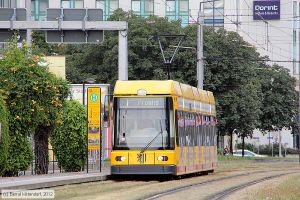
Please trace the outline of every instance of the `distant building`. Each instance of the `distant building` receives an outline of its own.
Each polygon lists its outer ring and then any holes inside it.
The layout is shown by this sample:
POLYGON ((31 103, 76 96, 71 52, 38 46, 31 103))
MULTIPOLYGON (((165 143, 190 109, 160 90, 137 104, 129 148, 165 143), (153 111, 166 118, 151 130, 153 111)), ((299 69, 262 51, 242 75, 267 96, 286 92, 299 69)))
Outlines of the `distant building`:
POLYGON ((42 64, 46 65, 48 67, 50 72, 63 79, 66 79, 66 61, 65 56, 47 56, 43 58, 45 59, 43 60, 46 62, 41 64, 44 65, 42 64))
MULTIPOLYGON (((146 17, 156 15, 154 16, 167 17, 171 20, 176 20, 181 19, 183 25, 187 25, 191 23, 195 23, 197 19, 199 7, 200 0, 31 0, 32 16, 32 20, 45 20, 47 8, 99 8, 103 9, 104 15, 104 20, 107 20, 114 10, 120 8, 126 11, 132 10, 135 14, 146 17)), ((224 18, 222 14, 224 9, 224 0, 219 0, 215 2, 207 3, 203 4, 203 9, 204 7, 206 17, 205 21, 208 25, 217 26, 223 26, 224 22, 224 18)), ((7 7, 11 8, 15 7, 20 8, 24 8, 26 4, 26 0, 0 0, 0 7, 7 7)))
POLYGON ((258 52, 263 56, 268 56, 272 62, 269 63, 277 63, 290 70, 291 74, 298 78, 299 74, 300 60, 300 45, 299 41, 300 34, 299 29, 300 25, 299 20, 300 9, 299 11, 300 1, 298 0, 228 0, 224 6, 224 28, 230 31, 236 31, 248 42, 257 48, 258 52))
MULTIPOLYGON (((223 27, 228 30, 238 32, 244 39, 257 48, 261 55, 267 56, 271 59, 271 63, 277 63, 289 69, 293 75, 298 76, 300 64, 300 44, 299 40, 300 34, 299 30, 300 26, 299 19, 300 9, 299 11, 300 0, 226 0, 217 0, 210 2, 202 3, 205 17, 204 21, 206 25, 216 27, 223 27)), ((206 0, 31 0, 32 16, 32 20, 45 20, 47 8, 99 8, 103 9, 104 15, 104 20, 107 20, 114 10, 121 8, 126 11, 132 10, 135 14, 146 17, 153 15, 163 17, 168 17, 169 20, 176 20, 181 19, 183 26, 197 22, 199 7, 200 2, 204 2, 206 0)), ((0 7, 25 7, 26 0, 0 0, 0 7)))

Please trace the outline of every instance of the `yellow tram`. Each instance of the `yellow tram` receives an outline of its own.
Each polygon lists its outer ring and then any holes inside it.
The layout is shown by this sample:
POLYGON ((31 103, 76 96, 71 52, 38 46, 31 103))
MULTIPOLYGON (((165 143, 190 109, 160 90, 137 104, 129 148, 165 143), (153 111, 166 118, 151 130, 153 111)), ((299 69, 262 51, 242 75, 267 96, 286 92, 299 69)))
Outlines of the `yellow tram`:
POLYGON ((111 154, 111 174, 161 174, 180 175, 199 172, 212 172, 217 165, 216 130, 216 117, 215 100, 212 92, 201 90, 191 86, 170 80, 164 81, 117 81, 114 92, 114 119, 113 150, 111 154))

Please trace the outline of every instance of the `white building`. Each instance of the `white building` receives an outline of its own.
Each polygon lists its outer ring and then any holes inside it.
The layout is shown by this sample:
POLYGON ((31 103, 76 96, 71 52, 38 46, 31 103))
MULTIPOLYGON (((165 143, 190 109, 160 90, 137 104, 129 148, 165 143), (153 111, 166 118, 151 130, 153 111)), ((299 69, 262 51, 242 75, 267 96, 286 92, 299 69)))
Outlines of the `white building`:
MULTIPOLYGON (((32 16, 34 20, 44 20, 46 15, 46 8, 102 8, 104 12, 105 19, 107 19, 117 8, 121 8, 126 11, 132 10, 136 14, 147 17, 148 16, 154 15, 162 17, 167 17, 171 20, 181 19, 184 26, 190 23, 196 23, 198 13, 200 0, 31 0, 32 16)), ((214 25, 223 25, 224 22, 222 13, 224 9, 223 2, 225 0, 219 0, 219 1, 208 3, 203 4, 204 9, 207 16, 206 23, 214 25), (213 9, 215 6, 216 10, 213 9)), ((26 0, 0 0, 0 7, 15 7, 22 8, 26 7, 26 0)))
MULTIPOLYGON (((230 31, 236 31, 248 42, 257 48, 258 52, 263 56, 268 56, 271 61, 270 64, 277 63, 290 70, 291 75, 295 76, 299 80, 300 41, 299 22, 299 11, 300 1, 290 0, 244 0, 227 0, 224 5, 224 28, 230 31)), ((279 132, 273 132, 264 136, 256 130, 253 135, 255 139, 245 141, 255 144, 268 144, 274 142, 279 142, 279 132)), ((289 147, 294 147, 293 137, 287 129, 281 132, 281 143, 289 147)), ((297 86, 298 88, 299 83, 298 81, 297 86)))
POLYGON ((299 43, 299 1, 291 0, 270 0, 266 1, 258 0, 228 0, 224 5, 224 28, 233 31, 237 31, 246 41, 255 46, 260 53, 269 57, 272 63, 277 63, 290 70, 292 76, 299 76, 299 62, 300 58, 299 49, 300 48, 299 43), (261 12, 261 16, 256 12, 261 12), (268 2, 268 5, 267 5, 263 2, 268 2), (256 8, 254 5, 257 1, 256 8), (280 7, 276 6, 280 4, 280 7), (275 12, 274 9, 278 9, 275 12), (275 18, 273 19, 267 19, 269 18, 275 18))

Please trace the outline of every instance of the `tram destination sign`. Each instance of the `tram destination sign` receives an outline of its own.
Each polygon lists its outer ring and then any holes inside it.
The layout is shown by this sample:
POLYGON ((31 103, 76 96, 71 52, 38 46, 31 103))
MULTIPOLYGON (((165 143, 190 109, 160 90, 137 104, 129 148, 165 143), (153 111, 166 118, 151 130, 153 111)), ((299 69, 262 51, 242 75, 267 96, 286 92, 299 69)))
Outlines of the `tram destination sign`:
POLYGON ((160 108, 164 108, 165 106, 165 98, 120 98, 120 108, 153 108, 157 109, 160 108))
POLYGON ((253 19, 256 20, 279 20, 280 18, 280 0, 259 0, 257 1, 253 1, 253 19))

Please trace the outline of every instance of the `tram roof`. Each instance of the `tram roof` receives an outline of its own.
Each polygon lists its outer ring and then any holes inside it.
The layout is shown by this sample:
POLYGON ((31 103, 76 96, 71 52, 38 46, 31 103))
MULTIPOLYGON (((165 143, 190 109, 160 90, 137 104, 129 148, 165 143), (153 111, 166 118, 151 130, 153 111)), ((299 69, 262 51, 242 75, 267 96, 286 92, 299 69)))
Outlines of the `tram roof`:
POLYGON ((132 95, 139 95, 137 91, 144 91, 148 95, 175 95, 179 97, 187 98, 188 99, 201 101, 206 103, 215 104, 215 100, 212 92, 199 89, 186 84, 180 83, 176 81, 170 80, 133 80, 131 81, 117 81, 115 87, 114 91, 114 95, 126 96, 127 95, 131 96, 132 95))

